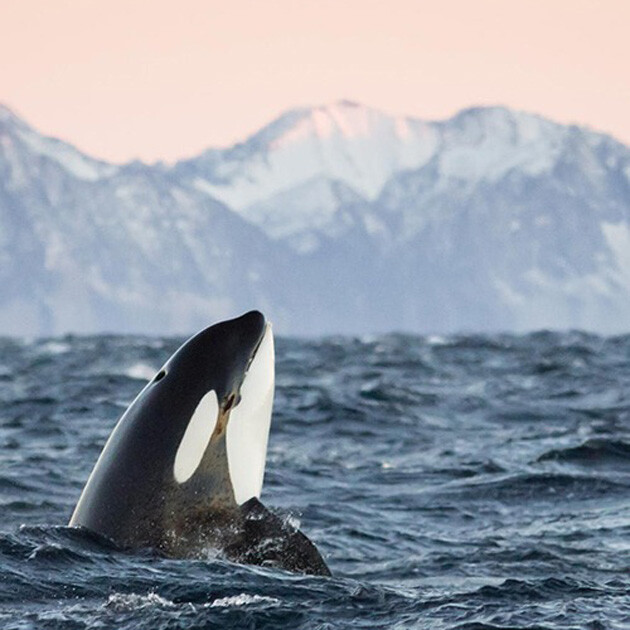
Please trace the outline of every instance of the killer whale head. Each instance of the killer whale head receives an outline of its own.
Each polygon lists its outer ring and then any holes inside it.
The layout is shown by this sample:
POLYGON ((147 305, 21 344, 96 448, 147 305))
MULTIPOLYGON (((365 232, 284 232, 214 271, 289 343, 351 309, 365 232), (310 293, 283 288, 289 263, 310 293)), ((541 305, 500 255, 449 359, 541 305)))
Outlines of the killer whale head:
POLYGON ((251 311, 240 317, 210 326, 187 340, 170 358, 140 393, 122 416, 105 446, 89 479, 70 521, 70 525, 82 525, 123 543, 155 545, 159 530, 168 526, 164 521, 174 521, 177 509, 185 516, 189 506, 210 504, 224 511, 261 495, 274 392, 274 347, 271 327, 259 311, 251 311))
POLYGON ((240 505, 250 498, 260 496, 263 480, 274 393, 274 346, 271 326, 259 311, 252 311, 238 318, 217 324, 202 331, 187 341, 169 360, 158 373, 149 386, 147 396, 155 396, 165 407, 182 406, 182 398, 186 399, 184 414, 180 409, 172 410, 171 416, 177 424, 174 428, 177 448, 173 462, 173 475, 178 484, 188 483, 196 474, 208 468, 201 466, 204 458, 217 457, 208 446, 224 436, 230 484, 236 503, 240 505))
POLYGON ((179 348, 138 395, 117 423, 91 474, 68 524, 91 530, 126 548, 153 547, 173 557, 203 556, 210 547, 223 553, 227 559, 250 564, 266 564, 293 571, 323 575, 331 575, 319 552, 306 536, 266 509, 258 500, 262 489, 274 391, 274 347, 271 327, 257 310, 209 327, 192 337, 179 348))

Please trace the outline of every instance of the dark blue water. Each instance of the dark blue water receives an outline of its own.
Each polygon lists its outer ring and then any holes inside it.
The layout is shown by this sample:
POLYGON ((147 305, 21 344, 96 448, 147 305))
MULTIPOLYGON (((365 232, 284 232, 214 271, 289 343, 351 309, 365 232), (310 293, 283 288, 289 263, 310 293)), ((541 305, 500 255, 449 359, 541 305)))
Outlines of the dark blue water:
POLYGON ((262 502, 295 520, 317 545, 335 575, 333 579, 298 576, 269 569, 239 566, 217 559, 198 561, 164 559, 148 551, 138 554, 119 552, 65 525, 105 441, 121 412, 182 340, 110 336, 36 341, 0 340, 0 629, 166 628, 630 628, 630 337, 603 338, 589 335, 540 333, 524 336, 471 336, 431 338, 392 335, 370 339, 334 338, 311 342, 280 339, 277 343, 277 391, 262 502))

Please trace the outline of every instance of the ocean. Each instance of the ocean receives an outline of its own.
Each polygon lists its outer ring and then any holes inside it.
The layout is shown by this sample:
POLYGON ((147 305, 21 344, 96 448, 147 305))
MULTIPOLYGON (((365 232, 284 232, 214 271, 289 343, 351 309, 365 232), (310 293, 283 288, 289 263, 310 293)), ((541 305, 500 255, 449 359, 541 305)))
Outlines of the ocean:
POLYGON ((166 559, 151 550, 130 553, 66 525, 87 478, 118 417, 183 339, 127 336, 72 336, 42 340, 0 339, 0 624, 4 630, 49 629, 335 628, 518 629, 630 629, 630 336, 603 337, 576 332, 540 332, 524 335, 500 335, 332 337, 313 340, 277 339, 276 394, 262 503, 298 525, 317 546, 334 574, 332 578, 301 576, 273 569, 235 565, 211 554, 200 560, 166 559))

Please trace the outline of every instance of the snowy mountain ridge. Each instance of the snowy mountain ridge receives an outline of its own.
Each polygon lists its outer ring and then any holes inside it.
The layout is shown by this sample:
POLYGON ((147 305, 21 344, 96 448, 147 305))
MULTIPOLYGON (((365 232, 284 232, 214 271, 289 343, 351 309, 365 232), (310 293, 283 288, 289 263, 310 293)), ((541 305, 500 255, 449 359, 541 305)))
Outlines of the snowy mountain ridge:
POLYGON ((288 184, 299 185, 318 177, 341 181, 367 199, 374 199, 393 172, 422 165, 433 154, 436 137, 431 128, 422 122, 403 118, 391 118, 375 110, 347 103, 343 103, 333 106, 291 111, 271 125, 276 134, 259 134, 248 140, 236 155, 228 151, 213 175, 232 185, 216 184, 201 177, 198 183, 216 197, 238 210, 285 190, 288 184), (245 152, 250 153, 247 159, 240 156, 245 152))
MULTIPOLYGON (((551 173, 561 157, 571 136, 578 129, 557 124, 538 116, 500 107, 467 109, 448 121, 430 122, 387 114, 345 100, 329 106, 292 110, 243 143, 222 152, 213 151, 209 163, 202 157, 181 163, 178 168, 194 187, 224 202, 247 220, 259 226, 273 239, 285 239, 298 252, 307 252, 319 246, 313 231, 339 233, 339 210, 345 201, 338 196, 353 196, 368 202, 375 202, 393 177, 405 172, 432 166, 444 187, 454 181, 476 185, 497 182, 513 169, 531 177, 551 173), (291 190, 300 200, 293 202, 291 190)), ((585 141, 597 148, 607 137, 580 129, 585 141)))
MULTIPOLYGON (((73 176, 86 181, 95 181, 104 177, 109 177, 117 173, 120 167, 86 156, 71 145, 58 139, 44 136, 36 131, 17 116, 8 108, 0 104, 0 124, 12 125, 14 131, 13 140, 24 144, 32 154, 47 158, 55 162, 73 176)), ((10 161, 12 147, 7 135, 3 135, 5 155, 10 161)))
POLYGON ((511 168, 518 167, 534 172, 551 168, 567 129, 535 115, 511 111, 504 108, 472 108, 445 122, 427 122, 409 117, 389 116, 377 110, 346 101, 327 106, 292 110, 235 148, 224 151, 205 178, 199 173, 198 185, 237 210, 241 210, 274 194, 319 177, 340 181, 368 200, 374 200, 392 175, 400 171, 421 168, 439 153, 447 152, 440 160, 444 174, 466 178, 497 179, 511 168))
POLYGON ((53 334, 63 332, 187 332, 250 308, 265 309, 281 333, 308 334, 402 330, 425 332, 575 328, 609 332, 627 331, 630 320, 630 149, 606 135, 500 107, 466 109, 447 121, 430 122, 387 114, 343 100, 328 106, 291 110, 233 148, 211 150, 171 166, 134 163, 118 166, 90 158, 66 143, 41 135, 5 107, 0 112, 0 334, 53 334))

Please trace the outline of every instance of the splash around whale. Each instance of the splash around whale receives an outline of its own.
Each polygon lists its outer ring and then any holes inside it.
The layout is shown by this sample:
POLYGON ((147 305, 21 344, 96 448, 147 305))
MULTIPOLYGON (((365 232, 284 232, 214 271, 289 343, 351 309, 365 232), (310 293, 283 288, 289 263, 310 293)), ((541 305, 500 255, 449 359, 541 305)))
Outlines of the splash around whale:
POLYGON ((206 328, 184 343, 139 394, 120 419, 107 442, 87 482, 68 525, 102 534, 122 548, 133 549, 151 547, 171 557, 199 557, 214 549, 228 560, 240 563, 270 566, 290 571, 327 576, 331 573, 314 545, 304 534, 271 512, 259 500, 263 482, 274 392, 274 347, 271 326, 257 310, 206 328))

